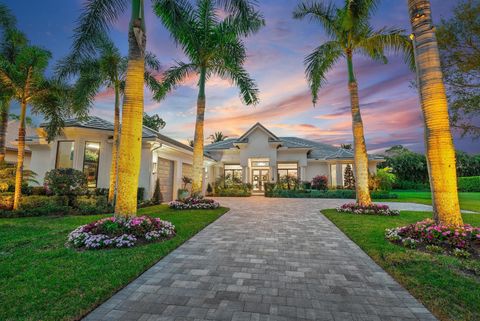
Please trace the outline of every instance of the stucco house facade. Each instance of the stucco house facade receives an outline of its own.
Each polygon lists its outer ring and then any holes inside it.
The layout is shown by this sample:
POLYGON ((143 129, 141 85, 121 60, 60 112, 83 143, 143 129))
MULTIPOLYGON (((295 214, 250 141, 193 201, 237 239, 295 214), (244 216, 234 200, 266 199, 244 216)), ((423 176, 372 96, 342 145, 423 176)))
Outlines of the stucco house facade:
MULTIPOLYGON (((303 181, 309 181, 317 175, 324 175, 328 177, 331 186, 343 185, 344 168, 349 164, 353 165, 353 155, 352 151, 317 142, 295 137, 278 137, 258 122, 239 138, 233 138, 205 146, 204 174, 204 189, 209 183, 213 185, 218 177, 228 175, 235 176, 246 183, 251 183, 255 194, 263 194, 265 182, 275 182, 284 175, 294 176, 303 181)), ((28 136, 26 143, 31 152, 30 169, 36 173, 38 183, 42 186, 45 173, 53 168, 73 168, 86 173, 89 188, 108 188, 109 182, 113 136, 113 123, 97 117, 89 117, 82 120, 74 119, 66 121, 62 134, 50 142, 47 141, 45 129, 41 126, 36 129, 36 135, 28 136)), ((177 190, 182 187, 182 176, 191 177, 193 152, 191 147, 144 126, 142 134, 142 156, 139 183, 139 187, 144 187, 144 199, 152 198, 157 178, 160 182, 161 190, 164 202, 176 199, 177 190)), ((376 164, 384 160, 370 155, 369 168, 371 172, 376 172, 376 164)))
MULTIPOLYGON (((328 177, 330 186, 344 186, 344 170, 349 163, 353 169, 353 151, 340 148, 314 141, 295 137, 278 137, 261 124, 257 123, 253 126, 239 138, 233 138, 205 146, 206 154, 216 161, 207 172, 212 174, 208 177, 208 182, 213 182, 215 177, 222 175, 230 175, 241 178, 243 182, 253 184, 253 193, 263 193, 265 182, 275 182, 281 177, 287 175, 296 177, 301 181, 311 181, 316 175, 324 175, 328 177)), ((377 164, 384 160, 380 157, 369 154, 369 171, 375 174, 377 164)))

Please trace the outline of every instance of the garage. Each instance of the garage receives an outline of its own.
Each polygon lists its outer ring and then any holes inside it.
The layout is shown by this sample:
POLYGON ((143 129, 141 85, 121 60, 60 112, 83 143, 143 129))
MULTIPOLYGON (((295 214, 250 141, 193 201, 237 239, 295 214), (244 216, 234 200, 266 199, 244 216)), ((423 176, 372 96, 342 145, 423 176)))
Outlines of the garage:
POLYGON ((174 162, 163 158, 158 158, 158 177, 160 181, 160 187, 162 198, 164 202, 169 202, 173 200, 174 192, 173 194, 174 172, 174 162))

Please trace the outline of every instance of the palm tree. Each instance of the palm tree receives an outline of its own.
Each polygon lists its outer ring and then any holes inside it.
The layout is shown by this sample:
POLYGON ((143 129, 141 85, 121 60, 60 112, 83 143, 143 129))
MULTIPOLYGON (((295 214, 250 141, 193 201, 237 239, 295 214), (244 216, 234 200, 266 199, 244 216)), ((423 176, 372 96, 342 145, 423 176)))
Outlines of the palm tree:
POLYGON ((239 38, 256 32, 265 24, 262 17, 247 0, 247 6, 228 12, 224 19, 219 18, 215 0, 199 0, 195 8, 187 1, 157 0, 154 7, 156 12, 177 43, 181 46, 190 62, 178 62, 166 71, 163 81, 163 91, 159 93, 159 99, 175 87, 190 74, 197 74, 199 78, 198 85, 197 112, 194 139, 192 193, 201 193, 203 180, 204 140, 204 118, 206 103, 205 87, 208 79, 214 75, 230 79, 240 90, 240 96, 245 104, 250 105, 258 102, 256 85, 243 67, 246 57, 246 51, 243 41, 239 38))
MULTIPOLYGON (((6 6, 0 3, 0 32, 2 36, 0 40, 0 56, 4 59, 12 63, 14 63, 16 55, 18 54, 19 49, 27 44, 27 40, 24 34, 16 29, 16 20, 14 16, 6 6)), ((6 150, 6 134, 8 125, 10 104, 13 94, 9 88, 0 84, 0 163, 5 160, 6 150)))
POLYGON ((354 140, 353 144, 355 167, 357 204, 366 205, 372 204, 368 186, 368 158, 365 141, 358 94, 358 87, 353 66, 353 54, 356 53, 364 55, 374 60, 386 63, 385 51, 390 50, 395 52, 404 51, 406 62, 412 65, 411 43, 403 30, 394 28, 385 28, 374 30, 369 21, 377 6, 379 0, 345 0, 345 6, 338 8, 332 3, 302 2, 293 13, 294 18, 301 19, 308 17, 322 26, 331 40, 324 43, 315 49, 305 60, 307 78, 309 82, 314 104, 318 101, 318 90, 326 83, 326 74, 340 58, 346 58, 348 71, 348 88, 350 93, 353 135, 354 140))
MULTIPOLYGON (((61 61, 57 67, 58 76, 63 79, 69 76, 79 75, 76 83, 73 97, 77 104, 89 106, 92 106, 96 95, 102 88, 110 88, 114 90, 114 125, 111 168, 110 173, 108 201, 113 204, 115 197, 116 184, 117 180, 118 160, 119 131, 120 127, 120 101, 122 92, 125 87, 125 77, 128 58, 122 57, 119 50, 105 34, 98 37, 95 47, 96 55, 87 57, 68 56, 61 61)), ((148 53, 145 56, 145 61, 146 67, 144 75, 145 84, 153 91, 158 90, 159 85, 153 74, 160 71, 160 64, 155 55, 148 53)))
POLYGON ((208 137, 211 139, 211 143, 214 143, 223 141, 229 137, 225 135, 224 136, 222 132, 216 132, 208 137))
POLYGON ((68 97, 71 91, 69 87, 59 81, 47 79, 44 74, 51 56, 50 52, 38 47, 32 46, 24 46, 17 54, 13 63, 0 56, 0 83, 14 94, 12 98, 16 100, 20 103, 20 108, 18 139, 18 151, 15 184, 14 205, 14 209, 18 209, 21 196, 21 187, 23 179, 23 168, 25 149, 25 124, 26 120, 27 104, 31 106, 34 113, 41 113, 48 121, 47 131, 49 140, 58 134, 63 124, 63 119, 74 112, 81 112, 70 104, 68 97))
POLYGON ((421 104, 425 126, 425 144, 434 215, 436 222, 440 224, 453 225, 461 225, 463 222, 460 210, 457 189, 457 179, 455 153, 449 124, 448 105, 442 74, 436 37, 431 15, 430 1, 426 0, 409 0, 408 5, 410 18, 413 32, 412 37, 414 44, 416 56, 417 81, 419 89, 421 104))

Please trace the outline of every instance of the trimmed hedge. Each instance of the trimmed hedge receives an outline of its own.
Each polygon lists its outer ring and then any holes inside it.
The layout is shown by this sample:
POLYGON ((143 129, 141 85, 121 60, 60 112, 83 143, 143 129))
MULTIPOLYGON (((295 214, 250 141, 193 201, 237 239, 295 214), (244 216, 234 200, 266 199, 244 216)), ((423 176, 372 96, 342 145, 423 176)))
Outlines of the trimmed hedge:
POLYGON ((108 203, 107 197, 103 195, 95 195, 93 196, 79 196, 75 198, 74 203, 74 207, 76 212, 83 215, 103 213, 108 212, 110 209, 108 203))
MULTIPOLYGON (((355 190, 339 189, 336 190, 329 190, 325 191, 313 190, 271 190, 265 193, 265 197, 280 198, 325 198, 348 199, 354 199, 356 196, 355 190)), ((398 198, 398 195, 385 192, 371 192, 371 197, 374 199, 394 199, 398 198)))
POLYGON ((480 176, 472 176, 470 177, 459 177, 458 180, 458 191, 463 192, 480 192, 480 176))
POLYGON ((220 189, 216 194, 215 192, 215 196, 222 197, 247 197, 251 196, 251 191, 247 190, 240 189, 236 188, 228 188, 224 189, 220 189))

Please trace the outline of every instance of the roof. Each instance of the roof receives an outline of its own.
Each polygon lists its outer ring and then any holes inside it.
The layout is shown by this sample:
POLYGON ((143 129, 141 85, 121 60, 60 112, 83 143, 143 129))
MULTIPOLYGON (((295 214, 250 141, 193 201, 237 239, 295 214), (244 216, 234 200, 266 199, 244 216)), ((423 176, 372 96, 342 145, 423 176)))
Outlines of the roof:
POLYGON ((269 141, 272 142, 278 142, 280 141, 278 137, 270 131, 264 126, 260 123, 258 122, 254 125, 246 132, 239 138, 235 141, 238 143, 243 143, 248 142, 248 137, 254 130, 258 128, 264 131, 269 137, 269 141))
MULTIPOLYGON (((19 121, 15 120, 10 120, 7 125, 7 129, 5 141, 7 150, 12 151, 18 151, 16 143, 18 136, 19 121)), ((35 129, 31 127, 31 126, 27 124, 25 130, 26 128, 26 135, 27 137, 35 134, 35 129)), ((30 151, 28 146, 26 146, 25 150, 28 154, 30 151)))
MULTIPOLYGON (((279 146, 291 149, 300 148, 309 149, 307 156, 308 159, 324 160, 345 159, 353 159, 354 155, 352 150, 348 150, 323 143, 306 139, 295 137, 278 137, 272 134, 282 144, 279 146)), ((248 135, 244 134, 239 138, 230 138, 220 142, 210 144, 204 147, 206 152, 211 152, 234 148, 236 143, 243 142, 249 142, 245 140, 248 135)), ((376 155, 369 155, 369 160, 379 160, 384 158, 376 155)), ((259 125, 266 129, 265 127, 258 123, 247 132, 247 133, 252 131, 252 129, 259 125)))
MULTIPOLYGON (((65 127, 69 127, 86 128, 92 129, 109 131, 113 132, 114 128, 113 123, 103 119, 96 116, 90 116, 83 118, 79 118, 69 119, 65 120, 65 127)), ((142 138, 145 139, 153 138, 157 138, 164 142, 169 143, 175 146, 191 151, 193 151, 193 148, 189 146, 171 138, 160 133, 146 126, 143 126, 142 131, 142 138)), ((39 127, 44 127, 47 125, 43 122, 39 127)))

